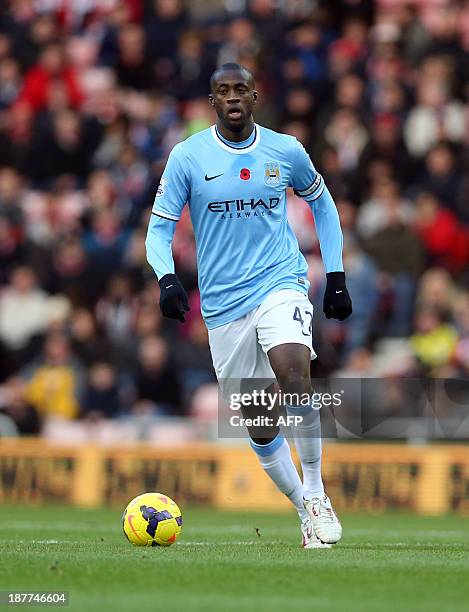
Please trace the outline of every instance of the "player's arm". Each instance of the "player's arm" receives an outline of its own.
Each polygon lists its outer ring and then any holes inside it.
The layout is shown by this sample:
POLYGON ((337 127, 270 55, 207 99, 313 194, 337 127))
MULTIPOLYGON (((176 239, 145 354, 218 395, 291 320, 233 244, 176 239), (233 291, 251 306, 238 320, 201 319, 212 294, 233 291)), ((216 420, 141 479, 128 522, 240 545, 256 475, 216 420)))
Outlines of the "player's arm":
POLYGON ((185 321, 185 312, 189 311, 188 297, 176 274, 172 252, 172 242, 177 221, 179 220, 182 210, 189 197, 190 190, 188 177, 186 173, 186 166, 183 162, 183 156, 176 146, 170 155, 158 187, 149 223, 145 245, 146 249, 147 259, 157 276, 160 288, 160 308, 163 316, 185 321))
POLYGON ((346 282, 342 259, 343 237, 338 214, 334 201, 321 176, 315 169, 303 146, 298 141, 296 145, 294 161, 290 183, 296 194, 307 202, 311 209, 313 214, 326 273, 327 282, 323 307, 326 317, 344 320, 352 313, 352 303, 346 286, 346 282))

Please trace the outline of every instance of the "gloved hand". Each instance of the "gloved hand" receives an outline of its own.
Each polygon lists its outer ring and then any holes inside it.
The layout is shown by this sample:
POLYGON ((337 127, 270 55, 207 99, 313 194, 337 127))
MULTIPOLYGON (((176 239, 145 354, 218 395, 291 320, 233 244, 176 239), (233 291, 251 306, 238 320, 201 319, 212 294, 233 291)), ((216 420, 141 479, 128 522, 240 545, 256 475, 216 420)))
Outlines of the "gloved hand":
POLYGON ((160 308, 163 316, 185 322, 185 313, 190 310, 187 294, 179 280, 175 274, 167 274, 159 280, 160 292, 160 308))
POLYGON ((328 319, 333 318, 342 321, 349 317, 352 312, 352 302, 345 283, 345 272, 331 272, 326 274, 327 280, 326 290, 324 295, 323 310, 328 319))

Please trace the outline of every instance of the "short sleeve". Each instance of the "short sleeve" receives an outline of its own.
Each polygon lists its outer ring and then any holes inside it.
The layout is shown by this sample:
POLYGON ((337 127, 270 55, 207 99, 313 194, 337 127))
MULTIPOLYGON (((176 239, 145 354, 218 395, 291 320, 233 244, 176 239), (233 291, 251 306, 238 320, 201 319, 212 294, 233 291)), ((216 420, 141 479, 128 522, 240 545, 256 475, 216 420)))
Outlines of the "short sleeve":
POLYGON ((158 187, 153 205, 152 212, 157 215, 178 222, 185 204, 189 200, 190 186, 188 168, 183 152, 180 145, 176 145, 170 154, 158 187))
POLYGON ((295 194, 308 202, 312 202, 321 196, 324 190, 325 185, 322 176, 316 170, 308 154, 301 143, 296 138, 294 140, 293 165, 290 180, 290 186, 293 187, 295 194))

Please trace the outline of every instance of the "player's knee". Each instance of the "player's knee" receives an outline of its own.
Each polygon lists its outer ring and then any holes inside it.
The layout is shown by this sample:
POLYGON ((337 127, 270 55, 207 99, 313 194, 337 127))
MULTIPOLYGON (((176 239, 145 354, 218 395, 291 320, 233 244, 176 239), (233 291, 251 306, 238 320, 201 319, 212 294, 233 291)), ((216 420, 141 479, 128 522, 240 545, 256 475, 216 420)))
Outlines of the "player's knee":
POLYGON ((310 354, 305 347, 294 345, 285 345, 277 347, 269 353, 269 358, 282 392, 287 393, 308 393, 311 391, 310 370, 310 354))
POLYGON ((304 365, 301 363, 292 363, 281 369, 277 374, 277 379, 283 393, 297 393, 295 394, 311 393, 311 383, 309 371, 305 371, 304 365))

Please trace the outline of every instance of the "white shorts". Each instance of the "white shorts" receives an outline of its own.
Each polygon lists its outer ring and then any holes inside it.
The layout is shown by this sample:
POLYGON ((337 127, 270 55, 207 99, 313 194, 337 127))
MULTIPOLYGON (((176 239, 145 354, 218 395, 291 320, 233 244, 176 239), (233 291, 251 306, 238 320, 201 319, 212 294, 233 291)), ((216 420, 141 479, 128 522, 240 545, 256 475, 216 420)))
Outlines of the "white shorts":
POLYGON ((275 381, 275 376, 268 359, 267 354, 270 349, 281 344, 296 343, 307 346, 311 352, 311 359, 317 358, 312 346, 312 329, 313 307, 306 295, 293 289, 283 289, 268 295, 261 305, 239 319, 209 331, 209 342, 213 363, 223 396, 228 397, 230 393, 239 392, 239 380, 264 379, 275 381))

